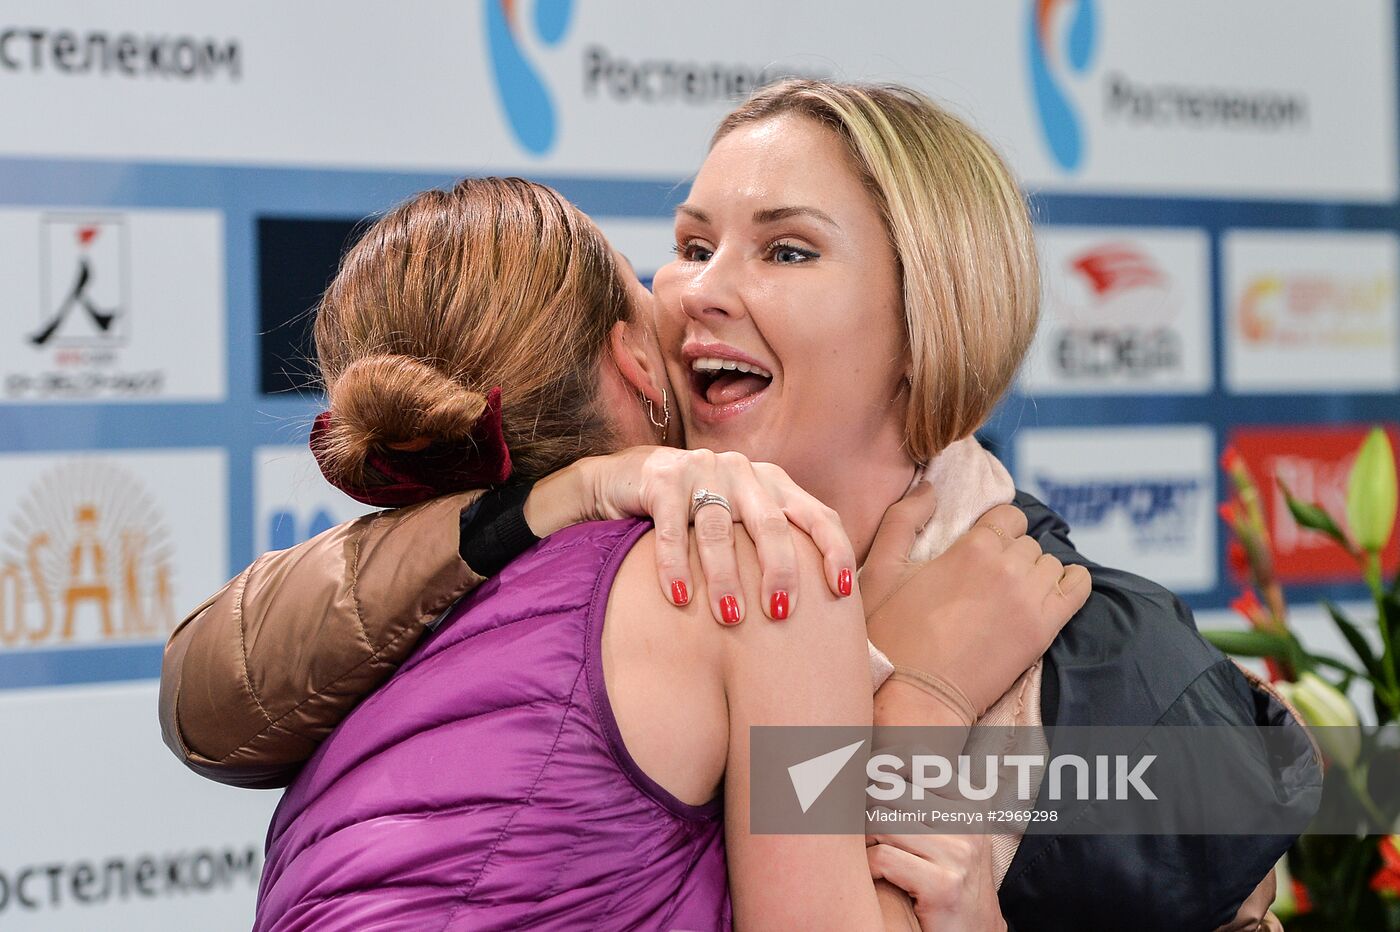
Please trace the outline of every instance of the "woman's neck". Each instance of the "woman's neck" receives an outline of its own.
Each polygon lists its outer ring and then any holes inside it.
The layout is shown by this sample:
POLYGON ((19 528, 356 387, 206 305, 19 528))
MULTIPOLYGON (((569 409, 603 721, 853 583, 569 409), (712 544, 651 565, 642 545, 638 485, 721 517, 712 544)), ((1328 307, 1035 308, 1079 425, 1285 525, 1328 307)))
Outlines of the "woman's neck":
POLYGON ((858 564, 864 563, 886 509, 905 495, 918 467, 901 449, 898 455, 870 456, 841 462, 836 470, 826 464, 804 477, 793 474, 793 480, 838 513, 852 544, 858 564))

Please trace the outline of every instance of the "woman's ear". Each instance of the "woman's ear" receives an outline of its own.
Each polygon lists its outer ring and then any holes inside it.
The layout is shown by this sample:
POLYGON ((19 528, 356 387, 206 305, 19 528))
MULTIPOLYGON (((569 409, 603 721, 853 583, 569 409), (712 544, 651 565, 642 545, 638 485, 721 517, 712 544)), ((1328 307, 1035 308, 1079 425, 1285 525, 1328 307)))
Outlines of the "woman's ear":
POLYGON ((613 325, 609 335, 610 350, 622 383, 629 391, 642 397, 651 429, 661 434, 654 442, 672 446, 680 445, 683 435, 678 417, 672 417, 675 410, 674 399, 669 396, 669 383, 659 351, 654 340, 632 323, 623 321, 613 325))
POLYGON ((646 341, 633 331, 633 327, 629 322, 619 321, 613 325, 609 335, 611 354, 620 374, 631 389, 649 400, 660 409, 663 392, 661 386, 665 384, 665 374, 660 369, 660 360, 654 354, 649 352, 646 341))

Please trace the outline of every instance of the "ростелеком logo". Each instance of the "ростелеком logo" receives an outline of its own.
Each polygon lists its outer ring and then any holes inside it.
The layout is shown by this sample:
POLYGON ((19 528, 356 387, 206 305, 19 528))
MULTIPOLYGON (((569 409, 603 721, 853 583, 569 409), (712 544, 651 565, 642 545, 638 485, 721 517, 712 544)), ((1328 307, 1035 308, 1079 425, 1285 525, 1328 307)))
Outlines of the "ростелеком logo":
MULTIPOLYGON (((536 69, 526 57, 521 42, 522 23, 517 0, 488 0, 483 5, 485 9, 487 46, 496 89, 508 122, 518 142, 531 154, 542 155, 552 148, 558 131, 558 116, 552 97, 536 69)), ((536 0, 530 20, 538 40, 547 46, 556 46, 562 39, 572 18, 574 0, 536 0)))
POLYGON ((1059 166, 1068 171, 1076 170, 1083 160, 1085 144, 1081 118, 1072 104, 1061 80, 1069 71, 1081 75, 1088 69, 1096 46, 1097 30, 1095 0, 1030 0, 1027 33, 1029 66, 1033 98, 1043 134, 1054 159, 1059 166), (1067 30, 1057 26, 1057 11, 1065 2, 1073 5, 1067 30))

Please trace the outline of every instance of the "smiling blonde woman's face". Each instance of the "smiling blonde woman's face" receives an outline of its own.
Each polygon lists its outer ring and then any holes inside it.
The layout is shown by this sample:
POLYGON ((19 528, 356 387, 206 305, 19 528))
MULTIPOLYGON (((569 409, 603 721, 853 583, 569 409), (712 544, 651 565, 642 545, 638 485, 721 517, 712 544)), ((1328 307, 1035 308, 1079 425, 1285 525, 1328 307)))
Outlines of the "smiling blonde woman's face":
POLYGON ((882 449, 898 450, 908 396, 900 389, 909 364, 897 258, 876 203, 864 187, 842 140, 832 131, 804 115, 782 114, 737 128, 714 145, 676 217, 677 258, 658 272, 654 282, 660 341, 690 447, 741 451, 752 459, 779 463, 797 479, 882 449))

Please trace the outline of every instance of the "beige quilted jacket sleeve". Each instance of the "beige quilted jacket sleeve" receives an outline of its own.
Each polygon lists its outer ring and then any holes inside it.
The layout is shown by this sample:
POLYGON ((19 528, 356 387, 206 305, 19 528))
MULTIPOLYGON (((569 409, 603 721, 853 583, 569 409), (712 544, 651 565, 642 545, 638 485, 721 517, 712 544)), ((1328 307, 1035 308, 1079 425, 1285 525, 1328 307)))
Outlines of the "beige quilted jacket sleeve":
POLYGON ((338 526, 294 548, 265 554, 191 613, 172 633, 164 653, 158 713, 165 742, 192 770, 220 783, 256 788, 285 786, 328 734, 354 706, 391 675, 413 649, 428 625, 483 580, 459 558, 460 514, 481 492, 469 492, 367 516, 338 526))

